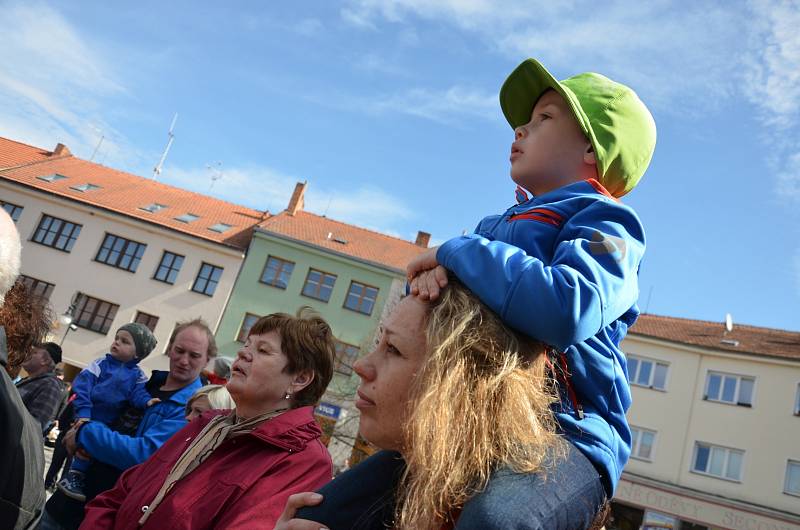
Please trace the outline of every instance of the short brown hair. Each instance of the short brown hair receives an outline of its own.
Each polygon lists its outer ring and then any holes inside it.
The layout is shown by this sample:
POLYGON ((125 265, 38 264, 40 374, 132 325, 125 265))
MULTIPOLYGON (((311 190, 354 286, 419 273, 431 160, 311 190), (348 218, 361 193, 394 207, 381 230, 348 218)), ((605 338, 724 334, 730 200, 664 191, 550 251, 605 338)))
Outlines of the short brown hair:
POLYGON ((207 355, 209 359, 217 356, 218 350, 214 336, 208 324, 202 318, 196 318, 191 320, 177 323, 170 337, 165 354, 169 354, 169 353, 176 338, 179 333, 187 328, 194 327, 205 333, 208 344, 207 355))
POLYGON ((279 333, 281 341, 281 349, 287 357, 288 363, 283 372, 290 374, 295 374, 307 370, 312 371, 314 375, 313 382, 292 396, 291 408, 316 404, 324 393, 333 375, 333 363, 335 352, 335 345, 332 330, 326 321, 308 306, 299 308, 295 316, 284 313, 276 313, 262 317, 250 328, 248 335, 261 335, 275 330, 279 333))

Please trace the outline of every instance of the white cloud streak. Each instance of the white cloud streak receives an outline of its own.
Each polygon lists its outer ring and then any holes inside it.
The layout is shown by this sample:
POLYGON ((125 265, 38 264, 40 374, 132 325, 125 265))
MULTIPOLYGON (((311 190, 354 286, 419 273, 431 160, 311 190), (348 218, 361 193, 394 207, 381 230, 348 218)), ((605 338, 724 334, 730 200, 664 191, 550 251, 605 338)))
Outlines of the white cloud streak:
MULTIPOLYGON (((211 170, 204 168, 183 168, 165 167, 161 180, 166 183, 186 189, 206 194, 213 190, 213 195, 218 198, 260 210, 268 210, 272 213, 277 213, 285 209, 296 183, 305 179, 263 166, 249 166, 233 168, 221 168, 222 176, 211 188, 211 170)), ((305 197, 305 210, 359 226, 368 227, 377 231, 397 236, 396 223, 413 218, 413 213, 402 200, 372 186, 361 186, 351 190, 333 189, 318 186, 312 181, 308 186, 305 197)))
POLYGON ((57 142, 66 143, 75 154, 89 158, 103 135, 103 158, 113 164, 136 159, 136 151, 131 149, 124 137, 102 118, 102 103, 104 99, 126 95, 126 90, 113 73, 109 64, 95 53, 94 48, 55 10, 43 4, 10 3, 0 3, 0 20, 15 21, 4 26, 3 43, 0 47, 0 64, 4 65, 0 72, 0 134, 17 140, 52 149, 57 142))

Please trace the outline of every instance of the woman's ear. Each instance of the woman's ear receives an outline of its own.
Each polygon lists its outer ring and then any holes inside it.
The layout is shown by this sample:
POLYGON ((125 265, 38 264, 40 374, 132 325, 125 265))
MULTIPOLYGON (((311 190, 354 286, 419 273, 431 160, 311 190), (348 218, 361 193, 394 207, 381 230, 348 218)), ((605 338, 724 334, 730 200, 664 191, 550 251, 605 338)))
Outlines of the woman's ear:
POLYGON ((587 146, 584 152, 583 159, 584 163, 588 165, 596 166, 596 158, 593 146, 590 142, 587 142, 587 146))
POLYGON ((314 379, 314 372, 311 370, 304 370, 294 375, 292 382, 293 393, 299 392, 309 385, 314 379))

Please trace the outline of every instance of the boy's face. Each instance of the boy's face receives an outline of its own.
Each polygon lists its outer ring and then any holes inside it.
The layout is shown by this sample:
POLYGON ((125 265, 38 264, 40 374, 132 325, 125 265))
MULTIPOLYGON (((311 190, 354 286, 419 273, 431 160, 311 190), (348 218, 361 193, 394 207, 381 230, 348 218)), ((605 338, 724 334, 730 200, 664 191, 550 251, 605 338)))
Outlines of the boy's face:
POLYGON ((136 355, 136 347, 132 335, 127 331, 123 330, 119 330, 116 334, 114 342, 112 344, 110 351, 111 355, 116 359, 122 362, 127 362, 133 360, 136 355))
POLYGON ((535 194, 539 195, 568 184, 588 178, 596 178, 596 169, 594 163, 594 155, 589 140, 585 137, 567 104, 560 94, 552 90, 547 90, 539 99, 533 109, 530 122, 515 129, 515 140, 511 147, 511 176, 514 182, 535 194))

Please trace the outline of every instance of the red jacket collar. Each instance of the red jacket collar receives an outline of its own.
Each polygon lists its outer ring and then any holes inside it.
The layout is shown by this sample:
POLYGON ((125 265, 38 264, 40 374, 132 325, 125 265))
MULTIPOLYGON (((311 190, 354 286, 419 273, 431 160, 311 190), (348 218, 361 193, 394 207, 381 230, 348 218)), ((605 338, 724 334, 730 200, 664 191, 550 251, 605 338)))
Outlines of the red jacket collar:
MULTIPOLYGON (((288 451, 300 451, 311 441, 320 437, 322 432, 313 417, 313 407, 307 406, 288 410, 276 417, 264 422, 247 435, 252 436, 266 443, 288 451)), ((203 414, 202 421, 201 430, 214 416, 230 413, 226 410, 215 410, 203 414)))

